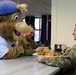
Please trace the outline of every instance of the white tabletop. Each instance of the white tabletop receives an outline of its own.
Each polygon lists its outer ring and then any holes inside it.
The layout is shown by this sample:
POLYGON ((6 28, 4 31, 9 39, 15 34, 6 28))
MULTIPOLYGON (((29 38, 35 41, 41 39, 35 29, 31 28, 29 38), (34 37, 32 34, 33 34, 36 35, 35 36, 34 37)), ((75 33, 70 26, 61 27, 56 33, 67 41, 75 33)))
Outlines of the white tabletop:
POLYGON ((15 59, 5 60, 1 59, 0 62, 0 75, 53 75, 57 72, 59 71, 59 67, 56 67, 48 66, 44 64, 40 63, 37 61, 35 56, 26 56, 24 57, 20 57, 15 59))

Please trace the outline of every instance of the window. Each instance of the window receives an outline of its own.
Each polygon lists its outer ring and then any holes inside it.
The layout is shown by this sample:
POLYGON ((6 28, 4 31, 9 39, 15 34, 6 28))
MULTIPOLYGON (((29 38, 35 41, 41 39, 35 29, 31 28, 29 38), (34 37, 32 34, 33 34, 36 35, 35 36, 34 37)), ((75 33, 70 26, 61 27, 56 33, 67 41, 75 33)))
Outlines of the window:
POLYGON ((39 16, 39 18, 35 18, 35 30, 34 41, 39 41, 41 37, 41 23, 42 25, 41 21, 42 23, 41 19, 42 20, 39 16))
MULTIPOLYGON (((40 41, 41 35, 41 27, 42 21, 41 17, 35 17, 35 32, 34 37, 34 41, 40 41)), ((26 22, 26 19, 23 18, 23 22, 26 22)))

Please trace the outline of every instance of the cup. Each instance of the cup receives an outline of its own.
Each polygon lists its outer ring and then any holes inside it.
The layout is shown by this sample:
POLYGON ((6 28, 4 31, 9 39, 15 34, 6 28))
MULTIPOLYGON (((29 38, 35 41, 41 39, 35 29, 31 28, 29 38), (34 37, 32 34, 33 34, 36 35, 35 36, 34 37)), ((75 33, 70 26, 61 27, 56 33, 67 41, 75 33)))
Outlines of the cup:
POLYGON ((52 50, 51 49, 49 55, 52 56, 54 56, 54 51, 52 50))

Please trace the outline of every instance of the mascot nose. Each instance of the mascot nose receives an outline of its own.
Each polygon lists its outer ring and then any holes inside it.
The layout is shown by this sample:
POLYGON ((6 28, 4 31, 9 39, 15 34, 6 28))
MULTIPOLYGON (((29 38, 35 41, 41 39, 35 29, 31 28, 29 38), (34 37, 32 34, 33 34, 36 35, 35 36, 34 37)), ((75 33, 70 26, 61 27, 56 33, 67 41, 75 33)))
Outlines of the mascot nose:
POLYGON ((28 26, 25 22, 17 22, 15 26, 15 29, 21 33, 26 33, 30 31, 31 27, 32 26, 28 26))

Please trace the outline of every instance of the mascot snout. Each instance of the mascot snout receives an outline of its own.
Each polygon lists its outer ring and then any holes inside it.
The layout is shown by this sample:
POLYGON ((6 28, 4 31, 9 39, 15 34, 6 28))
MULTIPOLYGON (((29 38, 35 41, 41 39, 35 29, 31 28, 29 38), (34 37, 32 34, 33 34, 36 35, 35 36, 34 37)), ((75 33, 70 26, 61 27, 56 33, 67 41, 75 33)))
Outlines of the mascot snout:
POLYGON ((22 33, 26 33, 26 32, 30 31, 31 27, 32 26, 28 26, 25 22, 17 22, 15 26, 15 29, 20 32, 22 33))

